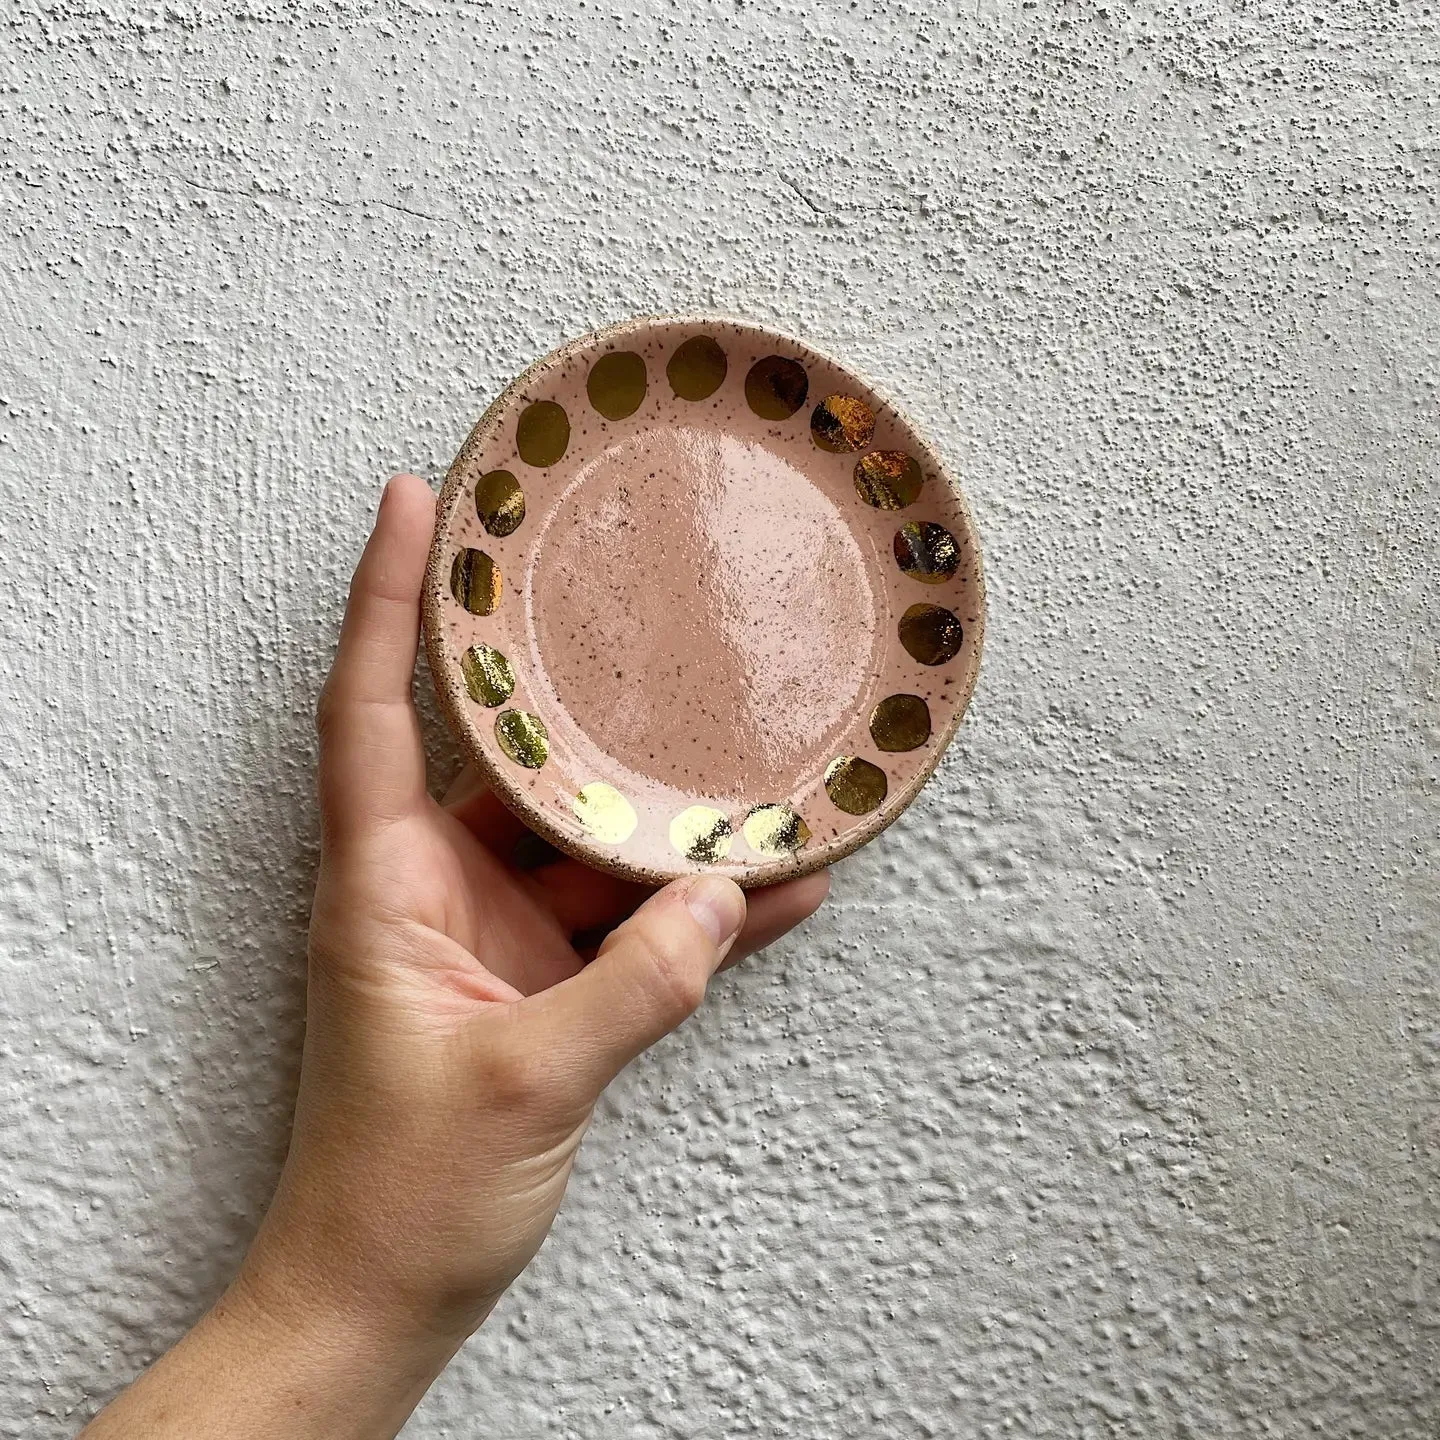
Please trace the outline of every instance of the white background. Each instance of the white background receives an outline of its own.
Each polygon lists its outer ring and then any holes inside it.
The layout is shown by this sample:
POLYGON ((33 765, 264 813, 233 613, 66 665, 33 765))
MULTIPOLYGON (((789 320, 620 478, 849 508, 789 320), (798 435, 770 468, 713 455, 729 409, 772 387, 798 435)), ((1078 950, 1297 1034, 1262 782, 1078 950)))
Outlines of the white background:
MULTIPOLYGON (((0 865, 0 1435, 65 1437, 214 1298, 255 1228, 282 1154, 300 1041, 303 932, 316 854, 311 707, 381 479, 400 467, 437 477, 504 380, 567 336, 637 312, 717 308, 775 323, 843 356, 903 399, 965 480, 988 554, 993 616, 978 696, 939 777, 885 838, 839 868, 833 902, 806 931, 717 985, 704 1014, 627 1075, 602 1110, 552 1242, 416 1414, 407 1437, 668 1437, 1432 1437, 1440 1425, 1436 1315, 1437 525, 1440 521, 1440 39, 1433 10, 1418 3, 1007 4, 970 0, 958 11, 899 3, 217 5, 18 2, 0 23, 3 213, 0 865)), ((430 705, 438 770, 455 758, 430 705)))

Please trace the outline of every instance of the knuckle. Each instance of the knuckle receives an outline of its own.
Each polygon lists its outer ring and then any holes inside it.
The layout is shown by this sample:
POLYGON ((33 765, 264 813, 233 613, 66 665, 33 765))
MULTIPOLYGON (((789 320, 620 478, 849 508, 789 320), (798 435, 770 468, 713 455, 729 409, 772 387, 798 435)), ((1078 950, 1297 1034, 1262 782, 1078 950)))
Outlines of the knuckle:
POLYGON ((549 1067, 542 1057, 512 1044, 494 1054, 487 1069, 487 1089, 491 1104, 503 1111, 524 1111, 542 1109, 546 1104, 550 1087, 549 1067))
POLYGON ((659 1000, 666 1013, 678 1021, 697 1011, 705 996, 707 977, 696 967, 686 963, 686 953, 683 946, 668 938, 664 933, 648 927, 638 927, 634 939, 637 955, 647 971, 650 990, 659 1000))

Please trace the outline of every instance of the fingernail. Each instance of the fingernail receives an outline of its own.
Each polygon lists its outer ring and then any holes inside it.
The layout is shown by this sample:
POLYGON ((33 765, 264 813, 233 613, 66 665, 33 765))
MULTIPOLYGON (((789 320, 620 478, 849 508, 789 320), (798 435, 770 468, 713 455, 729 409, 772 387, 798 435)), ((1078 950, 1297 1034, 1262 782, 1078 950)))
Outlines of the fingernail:
POLYGON ((690 887, 685 896, 686 907, 717 947, 725 944, 737 934, 743 923, 746 912, 746 903, 743 892, 733 881, 719 877, 703 877, 690 887))

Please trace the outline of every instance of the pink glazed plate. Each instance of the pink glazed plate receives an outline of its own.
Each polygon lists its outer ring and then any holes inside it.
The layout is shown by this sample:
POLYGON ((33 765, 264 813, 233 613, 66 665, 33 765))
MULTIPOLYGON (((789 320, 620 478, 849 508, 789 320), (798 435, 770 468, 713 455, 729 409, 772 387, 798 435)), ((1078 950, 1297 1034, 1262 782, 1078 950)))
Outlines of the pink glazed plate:
POLYGON ((960 489, 909 421, 853 372, 803 343, 753 324, 708 317, 633 320, 572 341, 530 367, 488 409, 448 471, 424 593, 429 664, 450 723, 499 796, 528 826, 562 850, 605 870, 650 884, 709 869, 753 887, 808 873, 849 854, 889 825, 917 794, 957 729, 977 679, 986 609, 978 539, 960 489))

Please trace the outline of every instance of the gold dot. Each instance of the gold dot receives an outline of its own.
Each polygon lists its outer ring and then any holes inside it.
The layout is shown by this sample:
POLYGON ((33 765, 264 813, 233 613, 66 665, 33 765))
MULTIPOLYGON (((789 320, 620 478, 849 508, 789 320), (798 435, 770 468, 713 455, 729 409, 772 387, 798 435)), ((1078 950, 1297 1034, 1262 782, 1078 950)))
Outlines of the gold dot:
POLYGON ((914 522, 903 525, 896 533, 893 544, 894 555, 899 566, 908 576, 927 584, 942 584, 953 577, 960 563, 959 546, 953 534, 943 526, 930 522, 914 522))
POLYGON ((582 825, 593 838, 604 844, 623 844, 634 832, 638 823, 636 812, 624 796, 612 786, 603 782, 593 782, 581 788, 573 802, 574 813, 582 825))
POLYGON ((927 703, 922 697, 911 694, 892 694, 879 701, 872 713, 869 729, 877 748, 887 752, 903 752, 913 750, 924 744, 931 736, 931 720, 927 703))
POLYGON ((515 687, 515 678, 507 656, 487 644, 479 644, 468 648, 461 657, 461 669, 470 696, 477 703, 490 708, 497 707, 510 697, 515 687))
POLYGON ((851 815, 862 815, 874 810, 884 801, 888 788, 888 783, 884 772, 872 763, 859 757, 839 756, 830 763, 825 772, 824 782, 827 793, 837 808, 851 815))
POLYGON ((865 402, 853 396, 837 394, 826 397, 813 411, 811 419, 811 431, 814 442, 821 449, 831 453, 845 453, 863 449, 870 444, 874 434, 875 420, 873 412, 865 402))
POLYGON ((730 820, 721 811, 702 805, 693 805, 674 817, 669 828, 669 839, 674 848, 693 862, 708 864, 728 856, 733 834, 730 820))
POLYGON ((747 374, 745 382, 746 400, 753 412, 762 418, 770 420, 790 419, 803 405, 808 395, 808 379, 802 364, 774 354, 756 361, 747 374))
POLYGON ((676 397, 689 401, 698 401, 708 398, 718 388, 726 376, 728 364, 724 350, 712 336, 698 335, 682 343, 673 353, 667 365, 667 377, 676 397))
POLYGON ((626 418, 636 411, 644 399, 647 389, 647 374, 644 360, 639 354, 627 351, 607 353, 595 362, 587 378, 587 393, 593 408, 605 418, 614 421, 626 418))
POLYGON ((922 664, 933 666, 945 663, 959 651, 963 637, 962 624, 950 610, 934 605, 921 603, 909 606, 899 622, 899 635, 902 645, 911 656, 922 664))
POLYGON ((539 717, 529 712, 514 709, 504 711, 496 718, 494 729, 499 746, 511 760, 526 768, 538 770, 545 764, 549 752, 548 731, 539 717))
POLYGON ((742 832, 748 844, 758 853, 769 857, 782 858, 794 854, 810 840, 811 832, 802 817, 786 804, 766 804, 752 808, 744 822, 742 832))
POLYGON ((525 516, 525 500, 523 492, 513 473, 505 470, 494 470, 482 476, 475 486, 475 502, 478 515, 488 533, 497 537, 508 536, 518 528, 525 516))
POLYGON ((923 473, 917 461, 903 451, 874 451, 865 455, 857 463, 854 474, 856 488, 862 499, 872 507, 888 510, 902 509, 915 501, 923 485, 923 473))
POLYGON ((501 574, 489 555, 482 551, 467 547, 458 551, 452 564, 451 579, 451 590, 457 601, 469 612, 478 615, 488 615, 496 609, 500 601, 502 589, 501 574))
POLYGON ((563 456, 568 446, 570 428, 566 411, 558 404, 547 400, 530 404, 521 414, 517 423, 516 442, 521 459, 533 467, 542 468, 553 465, 563 456))

